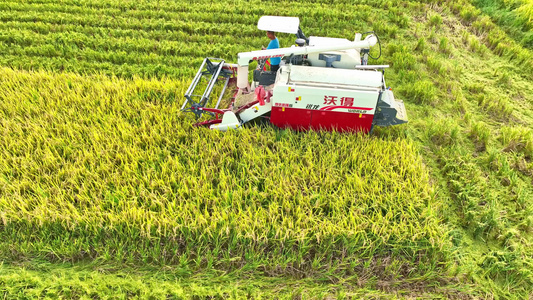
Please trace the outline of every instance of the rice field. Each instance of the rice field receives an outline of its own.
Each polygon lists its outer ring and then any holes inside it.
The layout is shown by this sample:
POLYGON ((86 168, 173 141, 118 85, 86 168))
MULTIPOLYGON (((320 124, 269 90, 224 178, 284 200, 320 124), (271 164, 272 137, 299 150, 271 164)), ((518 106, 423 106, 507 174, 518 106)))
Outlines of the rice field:
POLYGON ((340 272, 349 272, 365 259, 392 255, 414 257, 423 252, 427 266, 437 267, 446 241, 444 232, 439 226, 435 208, 428 205, 433 199, 429 177, 411 142, 388 139, 378 140, 365 136, 313 132, 305 135, 271 128, 256 128, 225 134, 191 127, 192 121, 179 112, 180 102, 169 101, 168 94, 184 92, 181 82, 137 79, 129 81, 100 77, 86 78, 72 75, 22 72, 2 69, 1 91, 4 133, 1 140, 2 194, 7 196, 1 201, 4 237, 16 241, 23 234, 29 237, 32 245, 11 248, 15 253, 39 255, 41 247, 47 244, 63 244, 53 252, 53 259, 64 260, 101 256, 132 263, 139 259, 160 264, 181 263, 193 269, 218 265, 251 264, 268 260, 277 262, 270 267, 296 265, 301 269, 317 271, 332 262, 340 272), (78 237, 74 243, 67 243, 73 234, 78 237), (112 235, 114 243, 105 240, 112 235), (336 251, 345 252, 337 258, 336 251))
MULTIPOLYGON (((527 298, 533 296, 533 143, 532 50, 493 16, 480 1, 356 1, 295 3, 281 0, 274 5, 258 2, 181 3, 172 1, 29 0, 0 2, 0 294, 6 298, 105 298, 118 289, 117 297, 166 298, 310 298, 527 298), (383 55, 374 64, 391 64, 386 73, 387 83, 406 104, 410 124, 378 129, 371 135, 313 131, 301 133, 260 124, 225 133, 193 127, 194 117, 180 112, 183 95, 205 56, 235 61, 237 53, 257 49, 268 42, 264 33, 255 27, 259 16, 268 14, 299 16, 305 34, 353 39, 354 32, 374 30, 379 34, 383 55)), ((293 36, 280 33, 281 46, 293 45, 293 36)), ((527 1, 522 3, 510 12, 527 11, 527 1)))

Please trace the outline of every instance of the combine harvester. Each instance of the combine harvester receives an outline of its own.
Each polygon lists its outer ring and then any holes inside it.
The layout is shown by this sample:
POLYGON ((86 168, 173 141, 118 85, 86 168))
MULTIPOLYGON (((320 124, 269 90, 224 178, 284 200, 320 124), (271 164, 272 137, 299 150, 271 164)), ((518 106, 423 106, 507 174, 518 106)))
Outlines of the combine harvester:
POLYGON ((246 123, 259 118, 264 118, 276 126, 298 130, 319 129, 330 130, 371 132, 374 125, 385 126, 402 124, 408 122, 403 102, 395 99, 390 88, 385 87, 384 70, 389 65, 367 65, 370 48, 380 41, 375 34, 369 34, 362 40, 362 34, 356 33, 354 42, 344 39, 311 36, 307 38, 299 27, 299 19, 294 17, 262 16, 258 23, 259 30, 296 34, 296 45, 286 48, 253 51, 238 54, 238 64, 230 64, 220 59, 206 58, 185 94, 186 100, 182 107, 183 111, 193 112, 199 120, 205 113, 211 119, 197 123, 198 126, 208 126, 212 129, 223 131, 240 128, 246 123), (265 71, 263 66, 266 59, 275 57, 283 57, 282 64, 277 72, 265 71), (227 109, 219 108, 229 85, 237 84, 227 109), (222 90, 213 107, 210 97, 217 82, 223 82, 222 90), (194 91, 205 76, 210 78, 202 95, 195 95, 194 91), (250 85, 248 66, 254 60, 259 61, 258 68, 253 71, 253 80, 250 85))

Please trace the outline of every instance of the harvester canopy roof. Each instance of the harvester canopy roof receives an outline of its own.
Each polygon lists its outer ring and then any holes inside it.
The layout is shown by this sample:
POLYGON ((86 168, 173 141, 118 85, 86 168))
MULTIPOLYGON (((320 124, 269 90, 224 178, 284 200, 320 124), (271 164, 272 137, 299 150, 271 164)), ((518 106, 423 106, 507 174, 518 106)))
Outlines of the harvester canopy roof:
POLYGON ((262 16, 258 22, 258 29, 268 31, 297 34, 299 27, 299 17, 269 16, 262 16))
POLYGON ((290 68, 289 82, 293 83, 302 82, 329 84, 336 86, 340 84, 348 86, 358 86, 379 89, 383 84, 383 74, 378 71, 366 71, 350 69, 330 68, 325 68, 291 65, 290 68))

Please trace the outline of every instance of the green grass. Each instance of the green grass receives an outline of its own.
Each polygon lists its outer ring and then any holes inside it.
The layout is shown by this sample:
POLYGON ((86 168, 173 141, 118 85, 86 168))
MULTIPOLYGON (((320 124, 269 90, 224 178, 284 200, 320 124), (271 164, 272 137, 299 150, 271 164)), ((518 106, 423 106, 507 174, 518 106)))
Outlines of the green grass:
MULTIPOLYGON (((168 1, 111 2, 107 0, 51 2, 53 1, 0 2, 0 65, 0 109, 0 259, 5 262, 0 273, 0 291, 7 297, 107 297, 113 289, 130 296, 244 298, 253 295, 286 298, 332 297, 519 298, 531 298, 533 282, 533 116, 532 51, 523 41, 525 23, 504 23, 494 17, 499 13, 518 16, 527 3, 492 10, 478 1, 401 2, 309 3, 295 8, 286 2, 277 3, 276 14, 299 16, 306 34, 350 38, 357 31, 377 30, 384 53, 375 64, 391 64, 385 75, 397 98, 405 100, 410 124, 376 130, 373 136, 318 132, 299 133, 257 125, 241 131, 222 133, 192 127, 193 118, 179 112, 183 93, 204 56, 218 56, 234 62, 236 53, 259 48, 267 39, 255 26, 259 15, 271 14, 271 5, 246 2, 186 5, 168 1)), ((282 46, 291 45, 294 37, 280 34, 282 46)))

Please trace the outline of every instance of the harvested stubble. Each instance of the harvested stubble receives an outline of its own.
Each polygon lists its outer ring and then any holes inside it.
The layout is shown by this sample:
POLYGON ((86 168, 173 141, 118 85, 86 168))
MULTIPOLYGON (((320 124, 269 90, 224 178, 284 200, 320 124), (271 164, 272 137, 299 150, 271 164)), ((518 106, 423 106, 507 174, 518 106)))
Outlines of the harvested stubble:
POLYGON ((447 259, 446 236, 438 218, 427 171, 410 141, 349 134, 317 132, 299 133, 260 126, 225 133, 193 128, 191 118, 179 112, 181 101, 174 97, 183 93, 186 84, 170 80, 127 80, 36 72, 15 71, 4 68, 0 70, 0 166, 0 251, 12 258, 23 256, 72 261, 88 258, 110 261, 157 264, 175 264, 190 271, 212 269, 255 271, 312 275, 318 271, 328 274, 352 274, 362 270, 381 271, 374 276, 401 276, 431 278, 447 259))

